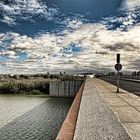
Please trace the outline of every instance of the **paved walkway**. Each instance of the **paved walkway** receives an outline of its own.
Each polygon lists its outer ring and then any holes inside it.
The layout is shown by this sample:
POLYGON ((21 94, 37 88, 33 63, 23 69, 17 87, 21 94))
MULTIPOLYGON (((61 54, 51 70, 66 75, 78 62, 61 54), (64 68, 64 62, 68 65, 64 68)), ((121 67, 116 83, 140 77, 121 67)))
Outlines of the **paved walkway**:
POLYGON ((110 107, 115 114, 121 122, 124 127, 129 134, 133 140, 140 140, 140 97, 137 96, 126 91, 121 89, 120 92, 121 93, 116 93, 116 87, 112 85, 107 82, 97 79, 95 79, 95 81, 96 85, 102 94, 105 100, 110 106, 110 107))
POLYGON ((132 139, 135 140, 139 140, 140 138, 140 97, 134 95, 123 90, 119 90, 122 92, 120 93, 116 93, 116 87, 102 80, 93 78, 94 79, 87 79, 83 93, 78 117, 76 127, 74 138, 74 140, 124 140, 128 140, 132 139))

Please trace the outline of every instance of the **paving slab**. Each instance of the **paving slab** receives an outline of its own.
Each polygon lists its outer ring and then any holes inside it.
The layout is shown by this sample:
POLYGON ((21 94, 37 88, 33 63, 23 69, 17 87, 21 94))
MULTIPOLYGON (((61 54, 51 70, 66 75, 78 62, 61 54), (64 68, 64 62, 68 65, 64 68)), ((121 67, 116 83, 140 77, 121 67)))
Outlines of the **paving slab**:
POLYGON ((127 130, 130 135, 133 139, 134 140, 140 140, 140 123, 124 123, 124 128, 125 126, 127 130))
POLYGON ((111 107, 114 112, 119 119, 120 119, 122 123, 140 123, 140 112, 139 112, 132 107, 128 106, 130 107, 111 107))
POLYGON ((138 96, 131 94, 117 94, 119 97, 125 100, 126 99, 133 99, 136 98, 134 99, 138 98, 138 96))
POLYGON ((120 98, 115 97, 117 98, 111 97, 113 98, 106 98, 106 102, 109 103, 110 106, 120 106, 124 107, 124 106, 128 107, 130 105, 124 101, 120 98))
POLYGON ((135 107, 140 107, 140 101, 136 99, 131 98, 133 99, 129 98, 130 99, 127 98, 124 100, 132 106, 135 107))
POLYGON ((118 98, 116 95, 108 92, 105 92, 101 94, 103 95, 103 96, 107 98, 118 98))
POLYGON ((140 107, 135 107, 139 112, 140 112, 140 107))

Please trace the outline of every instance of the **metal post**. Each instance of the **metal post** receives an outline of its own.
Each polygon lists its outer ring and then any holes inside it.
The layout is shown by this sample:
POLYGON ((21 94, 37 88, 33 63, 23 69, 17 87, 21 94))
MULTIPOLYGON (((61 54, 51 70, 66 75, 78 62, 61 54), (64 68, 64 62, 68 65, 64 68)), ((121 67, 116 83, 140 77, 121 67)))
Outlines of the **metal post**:
POLYGON ((118 52, 117 56, 117 60, 116 58, 117 64, 116 63, 115 68, 117 71, 117 93, 119 93, 119 84, 120 80, 119 82, 120 78, 120 73, 118 72, 122 69, 122 65, 120 63, 120 54, 118 52))
POLYGON ((118 69, 117 80, 117 93, 119 93, 119 80, 120 78, 119 71, 118 69))

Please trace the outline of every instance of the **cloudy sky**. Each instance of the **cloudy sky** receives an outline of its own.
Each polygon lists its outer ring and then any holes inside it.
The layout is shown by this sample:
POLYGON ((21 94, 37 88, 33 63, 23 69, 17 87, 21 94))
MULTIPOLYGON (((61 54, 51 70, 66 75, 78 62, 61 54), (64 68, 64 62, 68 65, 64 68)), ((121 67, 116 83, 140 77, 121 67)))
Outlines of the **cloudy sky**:
POLYGON ((74 0, 1 0, 0 3, 0 73, 10 73, 14 74, 25 73, 40 73, 65 71, 70 73, 81 72, 85 72, 110 71, 114 70, 114 65, 116 62, 116 54, 121 53, 121 61, 124 71, 129 71, 140 70, 140 0, 74 0))

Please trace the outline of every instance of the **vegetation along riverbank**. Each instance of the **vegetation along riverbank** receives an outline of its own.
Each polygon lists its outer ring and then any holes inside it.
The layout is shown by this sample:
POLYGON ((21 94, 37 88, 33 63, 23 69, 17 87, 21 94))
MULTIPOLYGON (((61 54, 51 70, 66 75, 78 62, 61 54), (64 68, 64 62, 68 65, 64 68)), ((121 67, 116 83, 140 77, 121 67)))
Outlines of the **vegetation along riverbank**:
POLYGON ((51 81, 69 81, 84 80, 84 78, 79 76, 70 75, 64 74, 45 74, 27 75, 12 75, 8 74, 10 75, 0 75, 0 94, 21 94, 36 95, 40 95, 49 94, 49 85, 51 81))

